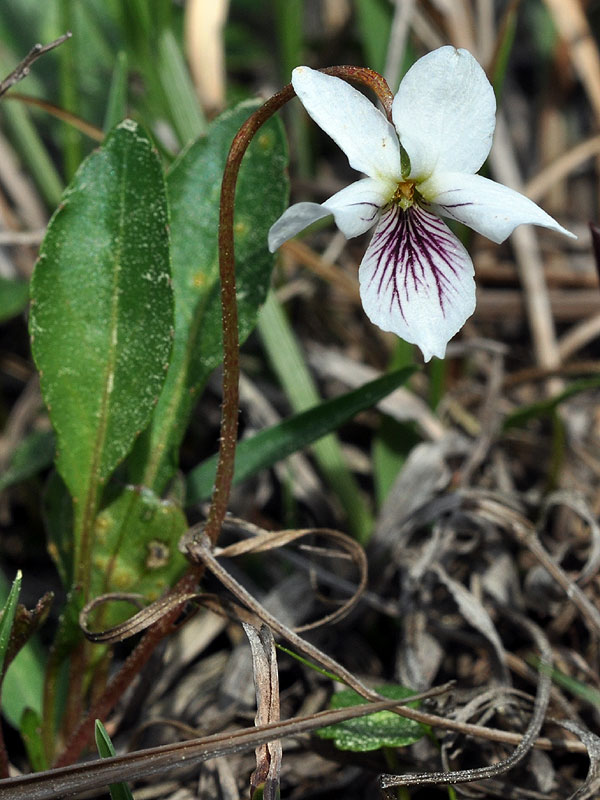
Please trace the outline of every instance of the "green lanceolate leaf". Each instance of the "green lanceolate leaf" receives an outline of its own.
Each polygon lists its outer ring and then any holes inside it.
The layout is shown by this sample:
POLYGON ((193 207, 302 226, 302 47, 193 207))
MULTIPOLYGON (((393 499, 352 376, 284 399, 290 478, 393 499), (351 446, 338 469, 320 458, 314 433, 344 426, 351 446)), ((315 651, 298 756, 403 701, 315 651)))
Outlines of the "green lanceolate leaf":
MULTIPOLYGON (((234 483, 238 483, 260 470, 271 466, 278 461, 311 444, 325 435, 335 430, 358 413, 374 405, 404 383, 415 372, 415 367, 410 366, 376 379, 342 396, 326 401, 315 407, 291 417, 276 425, 262 431, 248 439, 240 441, 236 449, 234 483)), ((187 480, 187 501, 190 505, 207 499, 210 495, 214 481, 217 457, 213 456, 191 471, 187 480)))
MULTIPOLYGON (((188 527, 184 513, 173 503, 159 498, 149 490, 128 486, 116 500, 102 510, 95 521, 92 560, 93 568, 91 586, 91 595, 96 596, 111 592, 138 593, 149 602, 158 598, 185 570, 188 563, 177 547, 179 540, 188 527)), ((99 612, 101 623, 96 620, 93 624, 108 627, 122 621, 135 611, 129 603, 115 602, 103 606, 99 612)))
POLYGON ((40 372, 42 390, 57 437, 57 467, 74 499, 82 556, 76 559, 85 586, 89 555, 89 530, 97 507, 100 487, 131 448, 136 437, 147 424, 165 378, 172 341, 173 303, 170 282, 168 222, 166 194, 160 161, 148 137, 136 123, 126 119, 109 134, 103 146, 82 164, 50 223, 32 279, 30 328, 34 358, 40 372))
MULTIPOLYGON (((317 730, 316 734, 322 738, 332 739, 339 750, 350 750, 356 752, 364 752, 385 747, 404 747, 416 742, 429 732, 429 728, 421 723, 400 716, 391 711, 382 711, 359 718, 355 718, 317 730)), ((346 689, 334 694, 329 705, 334 709, 349 707, 368 702, 352 689, 346 689)), ((385 697, 401 700, 415 694, 414 690, 398 685, 377 686, 376 691, 385 697)), ((409 707, 417 707, 419 703, 411 703, 409 707)))
MULTIPOLYGON (((178 449, 198 391, 222 358, 218 254, 218 222, 221 179, 230 145, 239 128, 259 104, 252 101, 243 103, 222 115, 210 125, 206 136, 196 141, 175 164, 168 175, 167 183, 171 213, 172 269, 175 300, 175 337, 170 369, 150 427, 136 445, 131 474, 132 482, 145 484, 160 494, 176 468, 178 449)), ((235 238, 240 337, 242 341, 254 327, 259 307, 266 297, 274 259, 267 249, 268 228, 283 210, 287 199, 286 148, 282 126, 275 118, 260 129, 244 158, 238 178, 235 212, 235 238)))

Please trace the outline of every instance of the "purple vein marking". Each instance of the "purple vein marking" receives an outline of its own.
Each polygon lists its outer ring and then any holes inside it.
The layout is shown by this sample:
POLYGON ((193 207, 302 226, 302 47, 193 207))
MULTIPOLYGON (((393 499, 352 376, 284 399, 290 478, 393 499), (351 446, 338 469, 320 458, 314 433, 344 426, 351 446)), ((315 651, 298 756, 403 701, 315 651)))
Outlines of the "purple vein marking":
POLYGON ((383 216, 369 246, 375 266, 368 285, 376 281, 378 294, 388 296, 390 313, 395 303, 406 323, 403 306, 408 300, 410 290, 427 292, 436 291, 442 315, 456 290, 453 279, 458 277, 462 264, 454 237, 441 220, 417 204, 405 211, 393 204, 383 216))
POLYGON ((360 219, 366 222, 374 222, 378 214, 382 208, 375 203, 372 202, 362 201, 358 202, 349 204, 350 207, 361 206, 368 206, 372 208, 371 214, 368 218, 360 216, 360 219))

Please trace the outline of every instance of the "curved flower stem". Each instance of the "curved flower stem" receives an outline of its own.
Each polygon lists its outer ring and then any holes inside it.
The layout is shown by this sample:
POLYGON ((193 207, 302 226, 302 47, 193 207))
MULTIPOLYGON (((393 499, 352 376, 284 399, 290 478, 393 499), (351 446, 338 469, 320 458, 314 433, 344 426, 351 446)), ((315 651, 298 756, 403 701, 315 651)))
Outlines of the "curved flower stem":
MULTIPOLYGON (((206 534, 213 545, 217 542, 226 512, 232 482, 238 423, 239 346, 233 229, 235 191, 240 165, 251 140, 260 127, 287 102, 296 95, 290 83, 268 100, 245 122, 232 142, 222 181, 219 229, 219 253, 224 357, 223 368, 223 396, 219 456, 214 490, 207 521, 202 533, 206 534)), ((158 643, 171 632, 180 611, 176 609, 170 611, 158 622, 150 627, 96 703, 88 711, 70 737, 54 766, 64 766, 74 762, 92 739, 95 719, 105 719, 129 685, 147 662, 158 643)), ((386 114, 390 119, 393 95, 383 77, 369 69, 350 66, 324 68, 325 73, 347 80, 361 83, 377 95, 386 114)), ((198 584, 204 570, 204 564, 193 564, 169 593, 178 597, 185 597, 198 584)))
MULTIPOLYGON (((233 227, 235 190, 240 166, 244 155, 254 135, 267 120, 295 95, 293 85, 289 84, 273 96, 245 122, 234 139, 229 152, 222 183, 219 228, 219 256, 220 262, 222 319, 224 357, 223 364, 223 396, 218 464, 210 509, 204 531, 214 546, 218 538, 226 512, 233 476, 238 424, 239 347, 233 227)), ((384 78, 373 70, 350 66, 340 66, 322 69, 324 73, 350 81, 358 82, 373 90, 381 102, 388 118, 390 118, 393 95, 384 78)))

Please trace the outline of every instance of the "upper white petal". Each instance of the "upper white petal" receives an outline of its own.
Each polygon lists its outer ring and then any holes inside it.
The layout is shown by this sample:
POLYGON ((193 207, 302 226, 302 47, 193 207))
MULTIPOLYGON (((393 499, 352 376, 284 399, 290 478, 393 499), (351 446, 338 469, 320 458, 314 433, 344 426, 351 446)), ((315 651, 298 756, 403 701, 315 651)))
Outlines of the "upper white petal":
POLYGON ((419 346, 427 362, 433 355, 443 358, 448 340, 459 330, 475 309, 475 286, 473 278, 473 265, 465 248, 442 221, 416 204, 405 212, 394 205, 382 215, 359 269, 360 290, 364 308, 371 321, 386 331, 391 331, 407 341, 419 346))
POLYGON ((441 215, 455 219, 467 225, 496 243, 504 241, 518 225, 527 223, 549 228, 573 238, 577 238, 527 197, 501 184, 478 175, 469 175, 457 173, 437 173, 430 180, 421 185, 419 189, 430 204, 433 211, 441 215))
POLYGON ((268 234, 268 245, 270 252, 275 252, 282 244, 290 239, 310 225, 318 220, 330 215, 332 211, 325 208, 320 204, 308 202, 302 202, 293 205, 286 210, 283 214, 271 227, 268 234))
POLYGON ((411 161, 411 176, 421 181, 437 170, 474 173, 479 170, 490 151, 495 124, 496 101, 493 90, 481 66, 467 50, 444 46, 419 59, 409 70, 403 79, 393 103, 392 115, 401 142, 411 161))
POLYGON ((397 181, 401 179, 399 142, 394 127, 378 109, 363 95, 343 80, 319 72, 303 65, 293 70, 292 83, 297 95, 312 118, 339 146, 346 153, 351 167, 373 178, 391 178, 397 181))

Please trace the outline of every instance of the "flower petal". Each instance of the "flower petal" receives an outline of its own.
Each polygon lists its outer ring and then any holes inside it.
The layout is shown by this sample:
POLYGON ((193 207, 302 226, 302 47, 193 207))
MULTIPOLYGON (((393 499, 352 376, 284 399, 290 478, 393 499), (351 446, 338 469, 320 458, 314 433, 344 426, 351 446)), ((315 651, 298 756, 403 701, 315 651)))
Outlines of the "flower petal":
POLYGON ((302 202, 290 206, 283 214, 271 227, 268 234, 268 245, 270 252, 274 252, 284 243, 313 223, 332 214, 332 211, 319 204, 310 202, 302 202))
POLYGON ((435 213, 458 220, 495 242, 499 243, 505 240, 518 225, 529 223, 552 229, 572 238, 577 238, 527 197, 501 184, 478 175, 470 175, 455 173, 437 173, 430 180, 419 186, 419 190, 430 204, 435 213))
POLYGON ((351 166, 373 178, 401 180, 400 154, 398 138, 394 127, 378 109, 363 95, 343 80, 303 66, 293 70, 292 83, 297 95, 312 118, 338 145, 345 152, 351 166))
POLYGON ((378 219, 382 208, 388 204, 394 192, 395 184, 390 184, 369 178, 365 178, 355 182, 336 193, 323 204, 334 216, 336 224, 347 238, 352 238, 365 232, 375 225, 378 219))
POLYGON ((388 203, 395 188, 370 178, 365 178, 353 183, 338 192, 322 204, 306 202, 296 204, 287 209, 270 229, 268 239, 270 252, 274 252, 285 242, 317 220, 333 214, 337 226, 347 238, 352 238, 366 232, 376 223, 382 207, 388 203))
POLYGON ((444 46, 430 53, 418 60, 409 70, 403 79, 393 103, 392 115, 401 142, 411 161, 411 178, 422 180, 430 176, 435 170, 473 173, 477 172, 489 154, 495 125, 496 102, 493 90, 482 68, 467 50, 444 46))
POLYGON ((417 204, 404 211, 394 204, 381 218, 359 269, 361 296, 364 308, 371 321, 386 331, 392 331, 402 338, 419 346, 426 362, 434 355, 443 358, 448 340, 459 330, 475 309, 475 286, 473 278, 473 265, 467 251, 442 221, 417 204))

